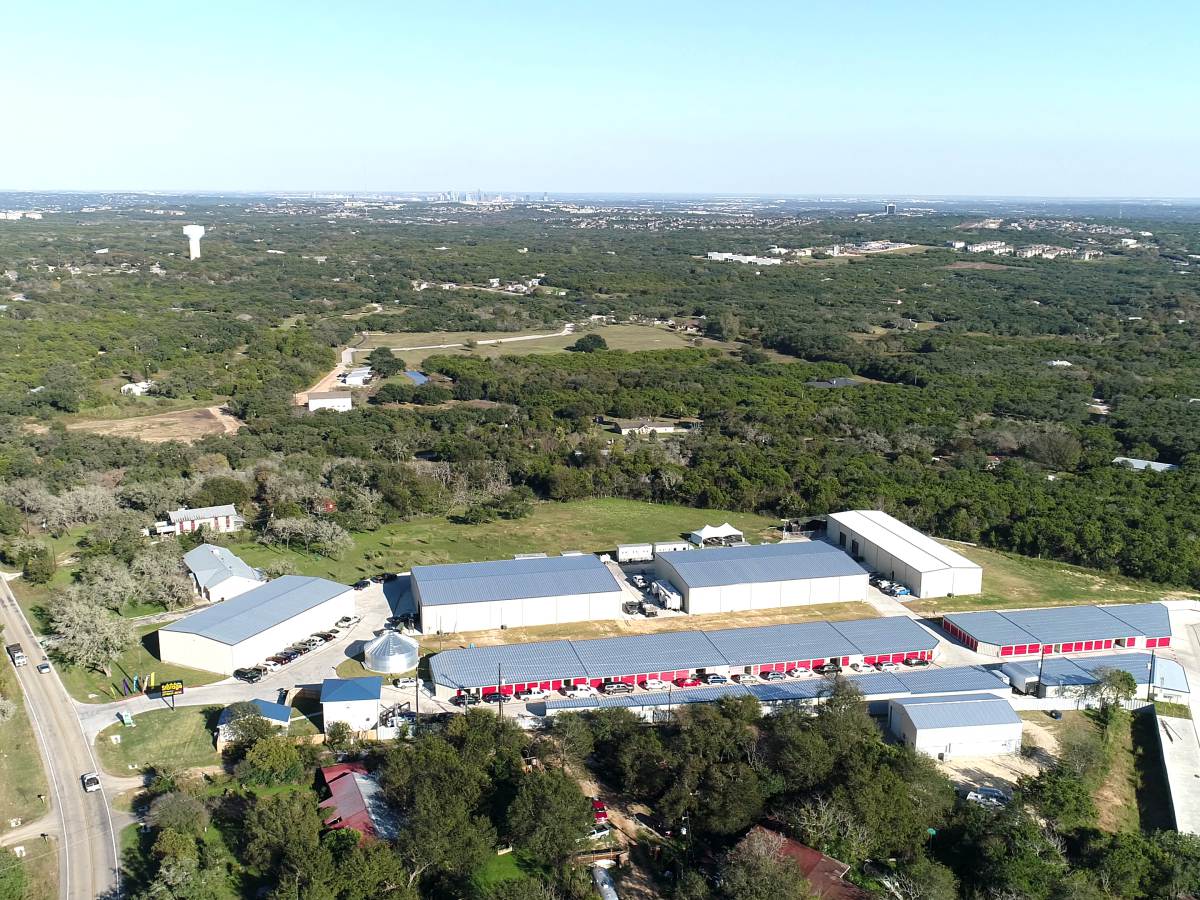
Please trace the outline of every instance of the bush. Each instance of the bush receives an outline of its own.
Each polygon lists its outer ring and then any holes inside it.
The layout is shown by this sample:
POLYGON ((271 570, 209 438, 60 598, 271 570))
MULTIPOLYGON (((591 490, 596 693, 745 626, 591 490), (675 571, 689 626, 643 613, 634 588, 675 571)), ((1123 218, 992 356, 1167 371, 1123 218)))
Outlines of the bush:
POLYGON ((589 353, 601 350, 607 350, 608 346, 604 338, 597 334, 592 333, 583 336, 566 349, 575 352, 580 352, 589 353))
POLYGON ((44 547, 32 554, 25 559, 22 573, 24 578, 31 584, 42 585, 48 583, 56 573, 57 565, 53 552, 48 548, 44 547))

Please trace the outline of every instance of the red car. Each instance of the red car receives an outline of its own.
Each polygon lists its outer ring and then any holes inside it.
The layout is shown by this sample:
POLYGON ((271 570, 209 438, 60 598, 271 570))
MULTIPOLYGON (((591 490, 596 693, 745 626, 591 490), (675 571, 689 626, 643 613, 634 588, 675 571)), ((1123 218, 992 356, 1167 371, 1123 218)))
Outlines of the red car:
POLYGON ((603 801, 595 798, 591 798, 591 805, 595 823, 599 824, 607 822, 608 816, 606 805, 603 801))
POLYGON ((690 676, 682 678, 676 679, 675 685, 679 687, 696 687, 702 685, 703 682, 700 679, 690 676))

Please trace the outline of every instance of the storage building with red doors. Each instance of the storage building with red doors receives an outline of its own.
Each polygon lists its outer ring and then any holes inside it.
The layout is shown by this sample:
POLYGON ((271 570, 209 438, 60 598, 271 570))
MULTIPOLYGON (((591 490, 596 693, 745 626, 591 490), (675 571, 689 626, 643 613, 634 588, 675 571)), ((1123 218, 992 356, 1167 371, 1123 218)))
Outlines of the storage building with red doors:
POLYGON ((706 631, 688 630, 577 641, 565 640, 450 650, 435 655, 429 660, 437 697, 447 699, 464 692, 483 694, 498 692, 508 695, 534 687, 553 692, 584 683, 601 690, 606 683, 619 681, 636 685, 653 678, 666 684, 694 676, 759 674, 792 669, 811 669, 832 662, 845 667, 855 663, 875 663, 934 658, 939 638, 907 617, 888 617, 878 619, 807 623, 706 631))
POLYGON ((952 637, 978 653, 1000 657, 1138 649, 1166 648, 1171 644, 1171 625, 1167 607, 1157 603, 1107 606, 1078 606, 1025 610, 952 613, 943 616, 943 628, 952 637))

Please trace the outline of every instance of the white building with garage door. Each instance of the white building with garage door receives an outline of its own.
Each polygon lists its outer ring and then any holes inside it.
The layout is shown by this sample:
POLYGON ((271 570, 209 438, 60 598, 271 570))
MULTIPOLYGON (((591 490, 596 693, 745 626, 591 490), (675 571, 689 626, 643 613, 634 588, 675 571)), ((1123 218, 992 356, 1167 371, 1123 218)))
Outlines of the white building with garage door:
POLYGON ((1019 752, 1022 738, 1022 721, 1008 701, 989 693, 952 696, 941 695, 902 697, 889 701, 888 723, 891 733, 916 750, 938 759, 1007 755, 1019 752))
POLYGON ((699 550, 656 554, 655 560, 656 578, 672 584, 683 597, 683 607, 690 615, 865 600, 868 588, 868 573, 846 553, 822 542, 789 542, 785 543, 708 548, 699 550))
POLYGON ((980 566, 886 513, 872 510, 857 510, 830 514, 827 518, 827 540, 886 578, 904 584, 919 598, 977 594, 982 589, 982 570, 980 566))
POLYGON ((315 577, 284 576, 167 625, 157 631, 160 659, 164 662, 230 675, 237 669, 253 666, 291 644, 333 626, 340 618, 355 614, 354 590, 346 585, 315 577))
POLYGON ((426 634, 459 632, 619 618, 622 601, 628 597, 612 572, 594 555, 579 555, 412 567, 412 592, 420 613, 421 630, 426 634))

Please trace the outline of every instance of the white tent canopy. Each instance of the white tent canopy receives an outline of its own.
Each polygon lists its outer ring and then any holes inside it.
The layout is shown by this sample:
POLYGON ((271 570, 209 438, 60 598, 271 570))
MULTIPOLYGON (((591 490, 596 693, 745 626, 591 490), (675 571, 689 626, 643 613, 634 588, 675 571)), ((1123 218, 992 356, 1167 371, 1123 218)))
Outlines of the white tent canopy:
POLYGON ((732 541, 744 541, 743 533, 727 522, 719 526, 706 525, 688 535, 688 540, 695 545, 702 546, 710 542, 719 541, 725 543, 732 541))

